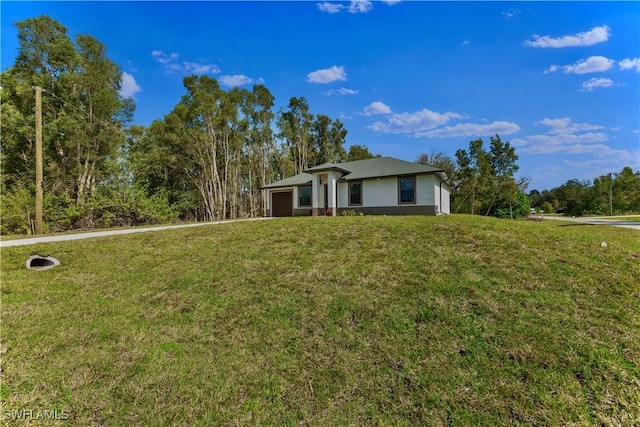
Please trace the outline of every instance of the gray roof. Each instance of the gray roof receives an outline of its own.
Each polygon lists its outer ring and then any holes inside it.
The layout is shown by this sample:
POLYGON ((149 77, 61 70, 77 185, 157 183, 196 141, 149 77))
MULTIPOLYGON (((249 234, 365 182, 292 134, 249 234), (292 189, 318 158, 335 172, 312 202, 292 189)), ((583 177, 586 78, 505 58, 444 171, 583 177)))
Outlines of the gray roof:
POLYGON ((389 157, 381 157, 369 159, 338 163, 326 163, 307 169, 302 173, 265 186, 262 188, 273 188, 302 185, 311 183, 312 177, 309 173, 331 170, 337 170, 346 174, 339 180, 344 181, 350 181, 383 177, 424 174, 429 174, 441 172, 444 170, 416 163, 405 161, 389 157))
POLYGON ((307 184, 311 184, 312 179, 312 175, 305 173, 301 173, 290 177, 264 186, 261 188, 274 188, 285 187, 298 186, 307 184))

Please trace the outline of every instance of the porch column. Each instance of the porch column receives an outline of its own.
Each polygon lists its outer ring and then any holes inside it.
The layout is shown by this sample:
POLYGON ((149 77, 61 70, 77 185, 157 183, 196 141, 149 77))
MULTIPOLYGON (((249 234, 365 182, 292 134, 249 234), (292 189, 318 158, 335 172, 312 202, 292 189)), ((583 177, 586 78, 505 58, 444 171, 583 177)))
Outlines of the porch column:
POLYGON ((320 181, 320 174, 312 174, 312 216, 318 216, 319 212, 322 207, 322 201, 320 195, 322 189, 320 181))
POLYGON ((332 213, 332 217, 337 215, 337 177, 335 171, 330 171, 328 175, 328 186, 327 190, 328 202, 327 204, 332 213))

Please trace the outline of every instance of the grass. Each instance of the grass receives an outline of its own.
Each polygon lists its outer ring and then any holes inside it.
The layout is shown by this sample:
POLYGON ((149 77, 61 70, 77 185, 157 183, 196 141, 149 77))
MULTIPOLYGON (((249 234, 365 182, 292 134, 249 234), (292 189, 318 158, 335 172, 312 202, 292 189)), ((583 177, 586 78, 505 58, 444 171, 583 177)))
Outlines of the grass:
POLYGON ((634 230, 551 222, 508 221, 466 216, 430 217, 370 217, 302 218, 230 224, 2 249, 2 411, 69 411, 69 420, 47 421, 49 425, 318 425, 639 425, 640 417, 640 234, 634 230), (63 265, 43 272, 24 269, 24 262, 30 253, 56 256, 63 265))

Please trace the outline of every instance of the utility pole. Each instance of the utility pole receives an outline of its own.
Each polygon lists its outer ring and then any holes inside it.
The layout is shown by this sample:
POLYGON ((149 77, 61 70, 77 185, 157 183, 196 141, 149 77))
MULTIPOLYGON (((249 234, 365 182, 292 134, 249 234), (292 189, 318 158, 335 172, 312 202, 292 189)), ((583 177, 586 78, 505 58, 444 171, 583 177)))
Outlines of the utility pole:
POLYGON ((612 197, 612 174, 610 171, 609 176, 609 182, 610 186, 609 190, 609 196, 610 212, 610 216, 613 216, 612 197))
POLYGON ((35 220, 35 234, 43 234, 43 158, 42 135, 42 88, 38 86, 35 86, 35 111, 36 121, 35 125, 36 141, 36 181, 35 220))

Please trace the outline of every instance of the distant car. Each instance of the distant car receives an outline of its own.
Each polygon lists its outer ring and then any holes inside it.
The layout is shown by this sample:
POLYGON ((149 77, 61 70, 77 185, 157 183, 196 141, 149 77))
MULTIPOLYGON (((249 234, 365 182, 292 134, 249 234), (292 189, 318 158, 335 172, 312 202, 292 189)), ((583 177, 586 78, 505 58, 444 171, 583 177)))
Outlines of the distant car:
POLYGON ((567 208, 565 207, 561 207, 563 208, 556 209, 555 212, 557 214, 564 214, 567 208))

